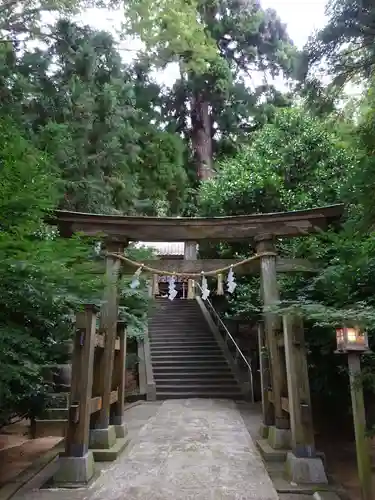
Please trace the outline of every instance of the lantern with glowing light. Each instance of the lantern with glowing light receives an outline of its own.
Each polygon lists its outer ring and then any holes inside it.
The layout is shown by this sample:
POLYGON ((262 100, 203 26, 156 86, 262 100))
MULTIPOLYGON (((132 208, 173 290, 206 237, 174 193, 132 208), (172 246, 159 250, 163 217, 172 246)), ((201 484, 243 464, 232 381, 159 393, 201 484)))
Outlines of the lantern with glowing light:
POLYGON ((365 352, 369 350, 368 338, 366 332, 362 331, 359 327, 341 327, 336 329, 337 353, 356 352, 365 352))

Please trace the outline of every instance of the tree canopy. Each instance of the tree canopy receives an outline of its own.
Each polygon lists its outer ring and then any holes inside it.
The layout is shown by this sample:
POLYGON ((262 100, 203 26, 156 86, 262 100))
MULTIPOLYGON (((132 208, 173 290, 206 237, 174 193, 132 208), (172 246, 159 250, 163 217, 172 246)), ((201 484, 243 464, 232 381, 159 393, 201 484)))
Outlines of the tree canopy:
POLYGON ((214 161, 221 152, 229 152, 235 150, 237 138, 246 138, 258 125, 262 112, 270 102, 288 102, 270 84, 262 82, 262 75, 274 76, 280 73, 291 74, 295 56, 295 49, 275 11, 262 9, 258 2, 243 3, 238 1, 220 2, 208 0, 175 2, 171 0, 156 3, 145 0, 134 0, 125 4, 128 32, 138 34, 147 47, 145 57, 162 67, 173 62, 179 65, 180 75, 171 92, 166 106, 175 121, 175 125, 191 146, 192 170, 197 173, 199 180, 211 177, 215 170, 214 161), (254 77, 259 83, 251 84, 254 77))
POLYGON ((302 108, 295 107, 288 109, 281 109, 276 112, 272 123, 267 124, 254 134, 250 145, 244 145, 234 158, 224 159, 220 164, 217 176, 203 184, 200 190, 201 209, 208 215, 221 214, 244 214, 261 212, 265 213, 308 208, 340 201, 340 191, 345 177, 349 178, 356 161, 349 147, 343 143, 342 137, 333 130, 330 123, 312 116, 302 108))
POLYGON ((314 70, 316 64, 323 62, 325 70, 333 76, 336 84, 341 85, 347 81, 360 76, 368 78, 373 74, 375 62, 373 44, 373 29, 375 18, 375 8, 371 0, 330 0, 327 7, 328 23, 311 38, 305 48, 303 69, 305 74, 314 70))
MULTIPOLYGON (((6 367, 0 375, 1 423, 14 413, 31 412, 33 398, 44 391, 41 366, 61 360, 63 342, 72 336, 72 316, 88 296, 100 301, 102 285, 92 241, 82 238, 65 240, 45 223, 45 215, 56 208, 110 214, 167 215, 228 215, 298 209, 340 202, 346 203, 346 217, 340 232, 276 242, 281 255, 317 259, 322 271, 316 276, 291 276, 280 279, 282 308, 297 308, 305 314, 315 389, 334 399, 340 361, 333 357, 334 322, 355 315, 366 324, 373 339, 375 329, 373 271, 375 260, 373 231, 375 207, 371 189, 375 182, 374 151, 373 7, 369 2, 331 1, 327 26, 311 37, 303 53, 299 53, 277 13, 257 2, 197 0, 171 1, 131 0, 124 5, 127 32, 143 41, 144 47, 133 61, 125 65, 115 36, 74 21, 72 16, 89 3, 81 1, 4 0, 0 16, 0 32, 6 43, 0 44, 0 225, 0 260, 3 295, 0 301, 0 362, 6 367), (168 87, 156 82, 153 72, 173 64, 179 68, 179 78, 168 87), (345 101, 337 88, 348 78, 361 83, 361 96, 345 101), (315 69, 323 60, 326 73, 333 77, 333 86, 317 80, 315 69), (289 85, 288 91, 278 89, 273 78, 281 75, 289 85), (293 81, 300 63, 299 84, 293 81)), ((228 313, 252 320, 260 315, 257 278, 241 278, 228 313)), ((148 304, 145 284, 134 293, 124 282, 120 308, 137 336, 144 328, 148 304)), ((201 255, 248 256, 250 246, 224 244, 200 248, 201 255)), ((140 256, 140 250, 129 248, 129 255, 140 256)), ((110 6, 104 0, 90 4, 110 6)))

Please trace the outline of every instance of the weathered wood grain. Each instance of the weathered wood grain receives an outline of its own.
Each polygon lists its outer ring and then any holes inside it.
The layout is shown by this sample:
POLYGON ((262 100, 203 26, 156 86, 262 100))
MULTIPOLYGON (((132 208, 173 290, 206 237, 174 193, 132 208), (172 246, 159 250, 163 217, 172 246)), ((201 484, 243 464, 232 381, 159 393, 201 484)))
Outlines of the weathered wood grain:
POLYGON ((75 233, 81 233, 92 236, 98 236, 115 241, 152 241, 156 242, 167 241, 194 241, 198 242, 202 240, 238 241, 253 238, 261 234, 267 234, 273 237, 293 237, 305 235, 326 229, 329 224, 339 220, 343 213, 344 208, 342 204, 299 211, 229 217, 202 218, 132 217, 91 214, 63 211, 56 211, 53 217, 48 217, 47 222, 58 226, 62 235, 68 237, 75 233))

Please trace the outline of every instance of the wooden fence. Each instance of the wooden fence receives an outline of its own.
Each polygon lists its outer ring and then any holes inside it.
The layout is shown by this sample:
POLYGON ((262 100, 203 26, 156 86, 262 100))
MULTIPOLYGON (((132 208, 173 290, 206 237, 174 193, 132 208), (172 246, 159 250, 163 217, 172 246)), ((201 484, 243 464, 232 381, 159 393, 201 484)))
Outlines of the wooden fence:
POLYGON ((97 320, 98 308, 93 305, 86 305, 84 312, 77 314, 76 321, 76 329, 72 365, 72 381, 67 433, 65 444, 65 456, 76 457, 85 456, 89 448, 91 429, 97 428, 99 413, 104 411, 109 417, 111 423, 116 424, 121 422, 124 414, 125 393, 126 330, 124 322, 117 322, 117 337, 115 341, 115 349, 114 356, 109 360, 114 364, 107 365, 104 355, 106 336, 97 329, 97 320), (103 377, 112 377, 111 385, 106 384, 110 389, 108 394, 103 393, 103 377))

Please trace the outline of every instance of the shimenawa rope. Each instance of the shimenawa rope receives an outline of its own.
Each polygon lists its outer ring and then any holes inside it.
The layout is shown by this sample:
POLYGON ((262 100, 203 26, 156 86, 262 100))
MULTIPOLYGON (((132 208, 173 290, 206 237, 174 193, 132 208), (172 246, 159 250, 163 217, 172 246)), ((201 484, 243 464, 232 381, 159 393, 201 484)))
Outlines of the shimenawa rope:
POLYGON ((107 253, 104 255, 116 258, 133 266, 138 269, 140 268, 151 273, 164 276, 173 276, 185 278, 197 278, 203 275, 208 276, 215 276, 231 269, 242 266, 250 262, 260 258, 264 256, 277 256, 277 254, 273 252, 264 252, 254 255, 239 262, 214 270, 205 272, 203 271, 199 273, 186 273, 166 271, 155 268, 148 266, 143 263, 135 261, 123 255, 116 253, 107 253))

